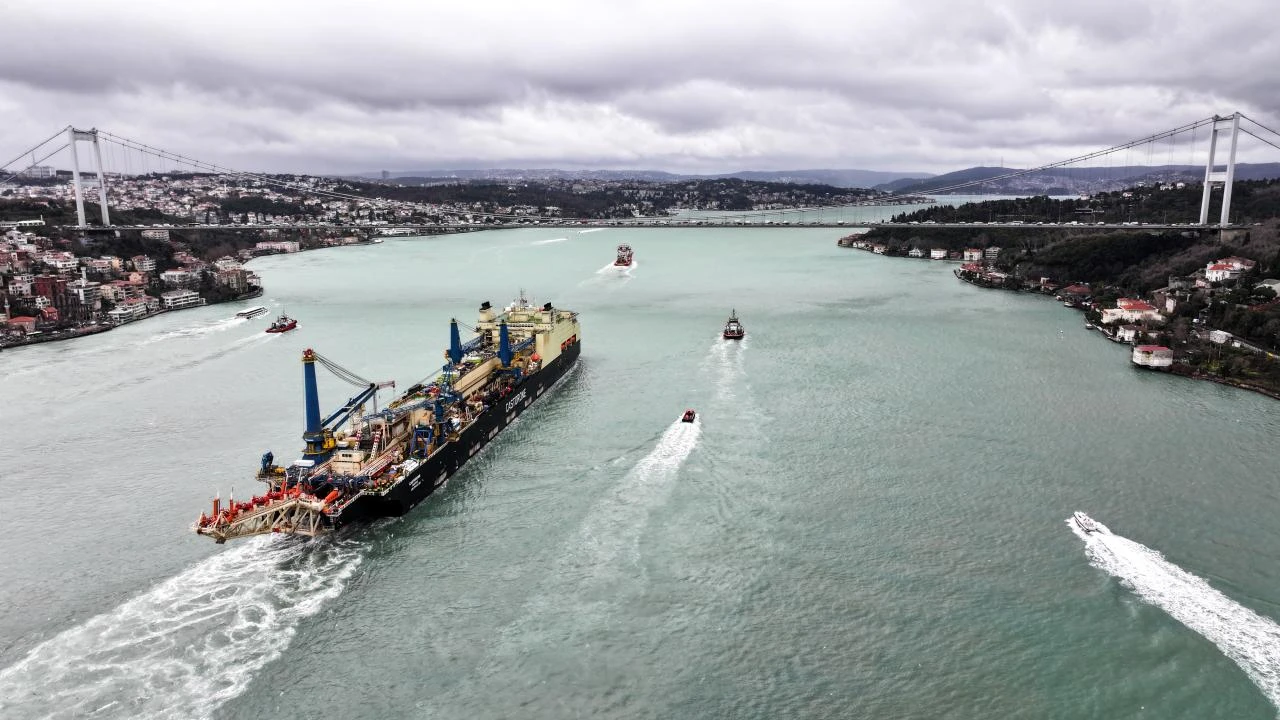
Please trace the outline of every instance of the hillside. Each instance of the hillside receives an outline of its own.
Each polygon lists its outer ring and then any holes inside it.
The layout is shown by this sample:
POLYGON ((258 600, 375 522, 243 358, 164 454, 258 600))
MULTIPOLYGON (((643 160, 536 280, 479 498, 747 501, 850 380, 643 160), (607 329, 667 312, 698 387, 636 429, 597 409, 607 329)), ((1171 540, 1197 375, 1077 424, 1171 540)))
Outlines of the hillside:
MULTIPOLYGON (((448 169, 390 172, 382 182, 421 185, 464 182, 573 180, 636 181, 663 183, 727 179, 781 183, 829 185, 844 188, 868 188, 894 182, 918 183, 922 179, 932 177, 931 173, 862 170, 858 169, 806 169, 775 171, 742 171, 718 174, 684 174, 646 170, 579 170, 541 169, 448 169)), ((381 179, 381 173, 366 173, 350 177, 364 181, 381 179)))
MULTIPOLYGON (((953 191, 958 194, 1020 194, 1031 193, 1063 196, 1116 190, 1144 183, 1148 185, 1163 183, 1197 183, 1203 181, 1204 167, 1195 165, 1066 167, 1043 170, 1017 177, 953 191)), ((896 181, 874 187, 879 190, 908 194, 926 193, 951 185, 996 177, 1019 171, 1013 168, 991 167, 975 167, 933 177, 923 182, 896 181)), ((1236 181, 1280 178, 1280 163, 1242 164, 1236 166, 1236 181)))

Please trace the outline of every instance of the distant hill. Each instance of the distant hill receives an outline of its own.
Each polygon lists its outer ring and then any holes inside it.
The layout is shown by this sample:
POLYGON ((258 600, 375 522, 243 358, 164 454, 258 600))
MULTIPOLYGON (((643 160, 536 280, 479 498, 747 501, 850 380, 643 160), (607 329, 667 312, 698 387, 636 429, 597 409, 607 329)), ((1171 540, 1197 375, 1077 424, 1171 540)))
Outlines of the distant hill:
MULTIPOLYGON (((1069 195, 1112 191, 1145 183, 1153 185, 1159 183, 1197 183, 1203 181, 1204 167, 1192 165, 1165 165, 1161 166, 1069 167, 1047 169, 1017 177, 949 191, 958 194, 1026 194, 1069 195)), ((997 177, 1019 171, 1013 168, 991 167, 975 167, 933 177, 921 182, 899 181, 878 185, 875 189, 904 194, 920 194, 957 184, 997 177)), ((1280 163, 1242 164, 1236 164, 1236 180, 1259 180, 1280 178, 1280 163)))
MULTIPOLYGON (((910 183, 933 177, 930 173, 914 173, 852 169, 818 169, 775 171, 744 171, 732 173, 699 175, 650 170, 568 170, 541 168, 527 169, 494 169, 421 170, 390 172, 387 179, 405 183, 420 184, 481 180, 526 181, 551 179, 668 182, 730 178, 755 181, 803 184, 819 184, 851 188, 869 188, 879 184, 904 180, 910 183)), ((348 177, 359 179, 381 179, 382 173, 364 173, 348 177)))

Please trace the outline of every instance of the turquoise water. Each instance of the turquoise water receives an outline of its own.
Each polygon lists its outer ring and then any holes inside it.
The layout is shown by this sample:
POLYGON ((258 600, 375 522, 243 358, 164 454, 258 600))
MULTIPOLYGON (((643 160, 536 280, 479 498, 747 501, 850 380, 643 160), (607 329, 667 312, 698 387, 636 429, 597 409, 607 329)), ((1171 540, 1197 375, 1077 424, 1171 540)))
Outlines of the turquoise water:
MULTIPOLYGON (((838 229, 493 231, 255 260, 269 292, 260 302, 299 318, 299 331, 268 337, 265 318, 236 322, 232 305, 185 311, 81 340, 2 352, 4 532, 0 540, 0 716, 9 717, 731 717, 1276 717, 1280 694, 1280 524, 1270 444, 1280 429, 1280 404, 1239 390, 1131 370, 1123 349, 1085 331, 1080 315, 1042 298, 985 291, 955 281, 947 264, 885 258, 835 247, 838 229), (188 528, 215 492, 255 493, 251 474, 266 448, 285 460, 300 446, 300 351, 311 346, 367 378, 409 385, 440 364, 451 316, 470 323, 481 300, 505 304, 523 286, 533 298, 582 312, 583 354, 578 368, 433 498, 410 515, 316 542, 274 537, 217 547, 188 528), (1115 535, 1081 539, 1063 522, 1075 509, 1091 513, 1115 535), (607 268, 620 241, 635 247, 637 266, 627 274, 607 268), (749 331, 741 344, 717 339, 731 307, 749 331), (685 407, 699 409, 697 425, 676 422, 685 407)), ((321 400, 333 407, 353 389, 324 377, 321 400)))

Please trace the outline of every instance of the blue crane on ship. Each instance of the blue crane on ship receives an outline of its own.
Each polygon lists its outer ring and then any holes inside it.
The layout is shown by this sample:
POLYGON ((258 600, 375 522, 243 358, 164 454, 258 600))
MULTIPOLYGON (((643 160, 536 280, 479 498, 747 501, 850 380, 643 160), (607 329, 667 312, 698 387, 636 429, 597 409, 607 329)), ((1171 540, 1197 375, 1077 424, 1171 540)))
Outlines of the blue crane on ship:
POLYGON ((306 426, 303 436, 305 447, 302 459, 318 463, 328 460, 337 444, 333 434, 334 430, 342 426, 363 404, 376 396, 379 389, 395 386, 394 381, 377 383, 366 380, 308 348, 303 353, 306 426), (328 416, 322 419, 321 415, 315 365, 318 362, 343 380, 363 389, 328 416))

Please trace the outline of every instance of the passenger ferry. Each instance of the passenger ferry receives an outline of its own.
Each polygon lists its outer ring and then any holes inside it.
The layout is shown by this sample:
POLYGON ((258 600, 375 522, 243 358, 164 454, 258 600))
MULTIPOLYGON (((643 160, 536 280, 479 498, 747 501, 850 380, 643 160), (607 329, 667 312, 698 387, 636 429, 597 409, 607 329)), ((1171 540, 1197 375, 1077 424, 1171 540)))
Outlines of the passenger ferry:
POLYGON ((248 319, 259 316, 268 312, 268 308, 261 306, 250 308, 236 313, 236 317, 248 319))

